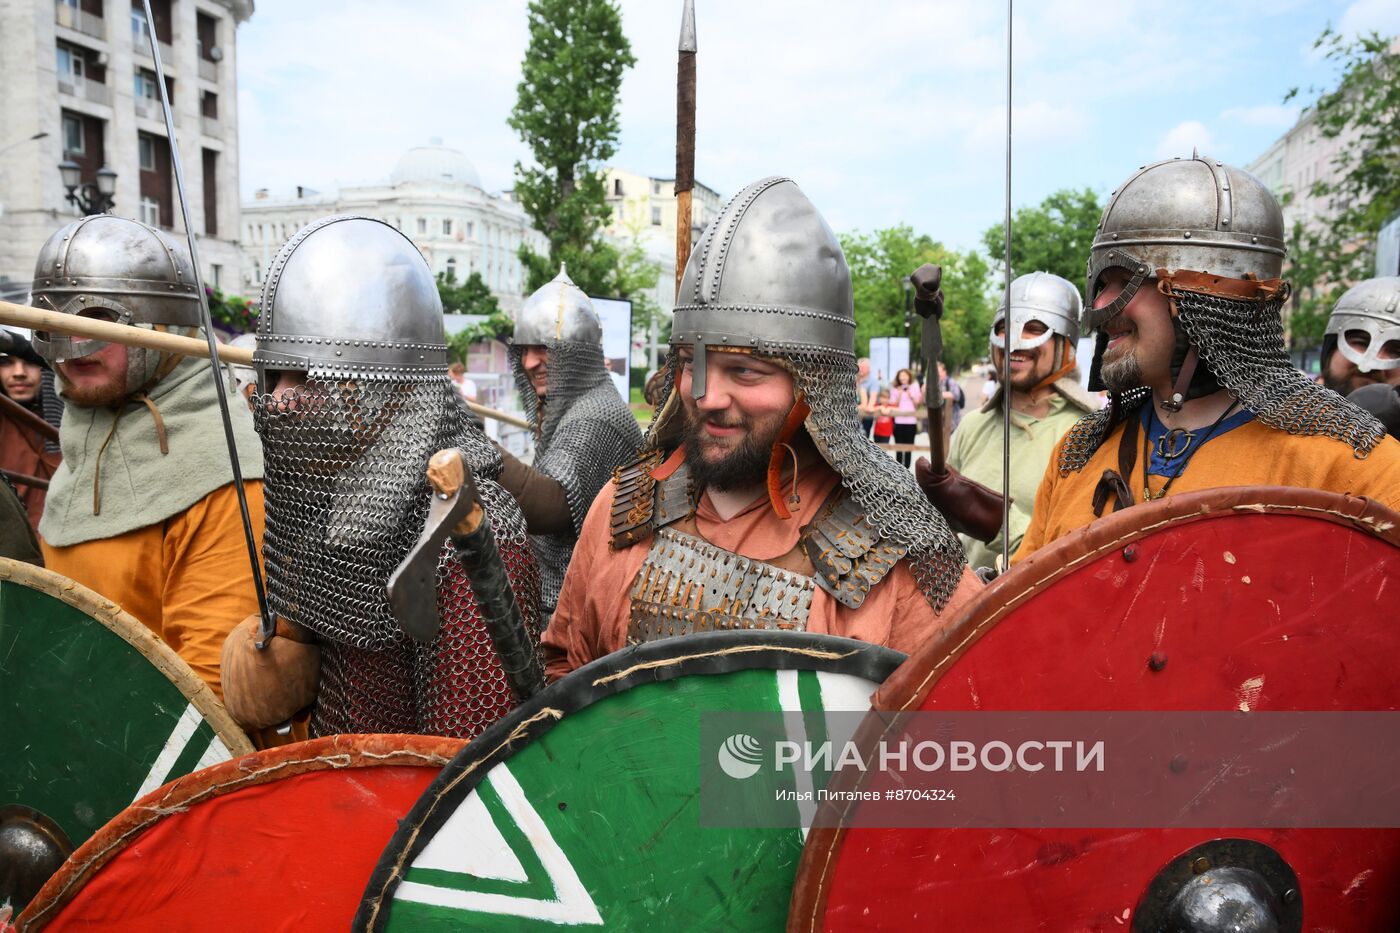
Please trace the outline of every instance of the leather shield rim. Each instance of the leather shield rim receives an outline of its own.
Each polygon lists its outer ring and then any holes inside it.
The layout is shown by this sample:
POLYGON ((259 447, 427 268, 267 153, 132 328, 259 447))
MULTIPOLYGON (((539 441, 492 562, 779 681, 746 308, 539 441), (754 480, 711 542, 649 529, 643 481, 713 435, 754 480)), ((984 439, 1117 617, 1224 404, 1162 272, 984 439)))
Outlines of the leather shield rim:
POLYGON ((0 581, 8 581, 43 593, 75 608, 113 632, 139 652, 165 676, 196 709, 235 758, 253 752, 254 746, 242 728, 235 722, 211 688, 177 654, 145 625, 111 600, 67 577, 50 570, 7 558, 0 558, 0 581))
POLYGON ((54 876, 49 879, 15 922, 26 933, 41 930, 105 864, 159 821, 199 803, 247 788, 310 772, 372 767, 386 765, 442 768, 467 744, 462 739, 411 735, 335 735, 248 754, 181 777, 149 793, 122 811, 75 851, 54 876))
POLYGON ((797 632, 747 630, 689 634, 631 646, 591 662, 565 676, 482 732, 447 765, 423 794, 392 837, 370 879, 353 924, 354 931, 383 931, 389 914, 380 907, 390 901, 409 864, 486 774, 571 714, 637 685, 670 681, 687 676, 723 674, 752 669, 805 670, 851 674, 879 684, 907 659, 902 653, 883 646, 837 636, 797 632))
MULTIPOLYGON (((895 716, 874 716, 873 712, 902 714, 920 706, 944 673, 997 623, 1044 588, 1102 556, 1164 530, 1191 523, 1243 514, 1280 514, 1316 519, 1350 527, 1400 548, 1400 515, 1372 499, 1301 487, 1241 486, 1216 488, 1174 495, 1113 513, 1045 546, 998 578, 967 605, 942 632, 884 681, 872 699, 872 710, 856 733, 855 741, 878 736, 898 722, 895 716)), ((821 930, 831 869, 845 836, 846 828, 811 828, 797 870, 788 920, 789 933, 821 930)))

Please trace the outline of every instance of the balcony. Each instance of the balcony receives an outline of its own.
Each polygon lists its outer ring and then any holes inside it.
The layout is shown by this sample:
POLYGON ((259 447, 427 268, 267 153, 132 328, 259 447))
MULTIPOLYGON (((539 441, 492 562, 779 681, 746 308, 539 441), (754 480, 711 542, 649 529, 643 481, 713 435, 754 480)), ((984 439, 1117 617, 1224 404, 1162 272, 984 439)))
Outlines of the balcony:
POLYGON ((160 101, 155 98, 140 96, 134 98, 134 108, 137 115, 151 120, 164 121, 163 113, 160 101))
POLYGON ((106 36, 105 22, 103 18, 70 6, 60 0, 56 0, 55 7, 57 24, 95 38, 105 40, 106 36))
POLYGON ((206 116, 201 116, 201 126, 203 134, 208 137, 217 138, 221 138, 221 127, 217 118, 213 118, 206 116))
POLYGON ((105 105, 110 105, 111 97, 109 88, 103 84, 69 74, 58 74, 58 88, 60 92, 78 98, 105 105))
POLYGON ((198 73, 200 78, 208 81, 217 83, 218 79, 218 63, 201 57, 198 60, 198 73))
MULTIPOLYGON (((132 34, 133 50, 137 57, 149 62, 153 61, 151 55, 149 29, 143 25, 138 27, 133 23, 132 34)), ((162 66, 167 74, 173 73, 174 55, 173 46, 163 41, 158 42, 162 66)))

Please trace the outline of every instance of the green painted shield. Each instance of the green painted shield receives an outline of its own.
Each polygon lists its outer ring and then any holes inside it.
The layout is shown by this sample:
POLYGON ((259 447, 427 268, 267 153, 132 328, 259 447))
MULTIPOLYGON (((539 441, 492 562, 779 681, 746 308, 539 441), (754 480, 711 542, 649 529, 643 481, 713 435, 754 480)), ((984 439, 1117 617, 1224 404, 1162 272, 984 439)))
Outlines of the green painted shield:
POLYGON ((674 917, 686 928, 782 929, 804 836, 797 828, 709 828, 700 810, 702 712, 735 710, 798 713, 808 735, 824 728, 826 710, 867 709, 869 694, 903 657, 894 651, 844 639, 793 633, 728 632, 686 636, 634 647, 596 662, 560 681, 478 737, 442 772, 387 847, 357 918, 357 928, 379 930, 557 930, 568 927, 655 929, 659 918, 674 917))
POLYGON ((0 804, 22 804, 49 816, 77 846, 140 796, 181 775, 251 751, 251 743, 226 714, 210 689, 163 643, 118 606, 59 574, 0 558, 0 745, 6 760, 0 775, 0 804))

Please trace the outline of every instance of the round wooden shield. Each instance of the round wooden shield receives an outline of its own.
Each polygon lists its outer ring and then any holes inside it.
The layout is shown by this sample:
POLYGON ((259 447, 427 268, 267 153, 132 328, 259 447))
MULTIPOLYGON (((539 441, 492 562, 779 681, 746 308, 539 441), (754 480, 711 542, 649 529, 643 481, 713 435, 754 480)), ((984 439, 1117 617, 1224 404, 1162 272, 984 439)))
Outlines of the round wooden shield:
MULTIPOLYGON (((1045 710, 1192 710, 1385 711, 1400 707, 1400 681, 1393 664, 1400 651, 1395 595, 1400 573, 1400 517, 1367 500, 1304 489, 1239 487, 1185 494, 1125 510, 1053 543, 1000 578, 962 612, 943 637, 909 660, 877 693, 873 707, 885 711, 1045 710)), ((1258 850, 1296 874, 1298 887, 1284 892, 1296 907, 1301 894, 1302 929, 1400 930, 1400 831, 1356 829, 1225 829, 813 829, 802 856, 789 923, 789 930, 883 929, 1100 931, 1143 930, 1149 890, 1199 845, 1258 850)), ((871 713, 856 739, 872 748, 887 726, 871 713)))
POLYGON ((348 928, 375 863, 398 824, 446 763, 464 747, 460 739, 396 735, 341 735, 261 751, 175 780, 126 809, 73 854, 17 919, 21 931, 132 931, 220 929, 323 931, 341 933, 348 928))
POLYGON ((559 681, 478 736, 440 775, 385 850, 355 922, 358 930, 536 930, 570 928, 649 929, 669 917, 688 929, 777 928, 783 924, 803 836, 801 828, 724 829, 700 826, 701 718, 704 711, 799 712, 824 722, 825 711, 868 709, 870 692, 904 659, 897 651, 842 638, 783 632, 720 632, 689 635, 632 647, 600 659, 559 681))
POLYGON ((0 804, 17 804, 34 809, 56 824, 76 846, 134 801, 172 779, 252 751, 252 745, 205 683, 163 642, 119 606, 64 576, 0 557, 0 744, 9 759, 0 773, 0 804))

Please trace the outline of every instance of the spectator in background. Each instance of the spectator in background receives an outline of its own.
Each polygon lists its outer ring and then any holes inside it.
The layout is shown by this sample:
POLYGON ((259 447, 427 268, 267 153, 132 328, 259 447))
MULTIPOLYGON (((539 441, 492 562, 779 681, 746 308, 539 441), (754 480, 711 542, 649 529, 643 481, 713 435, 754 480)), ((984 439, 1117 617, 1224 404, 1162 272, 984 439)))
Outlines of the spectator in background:
POLYGON ((45 481, 51 478, 62 460, 55 433, 61 421, 62 405, 54 391, 52 373, 22 333, 5 330, 0 333, 0 392, 15 405, 0 405, 0 467, 12 474, 11 480, 28 516, 31 525, 36 527, 43 513, 46 489, 30 485, 18 478, 26 476, 45 481), (50 424, 54 431, 44 430, 44 423, 50 424))
POLYGON ((890 388, 882 388, 878 391, 874 408, 873 431, 873 439, 876 444, 886 445, 892 443, 895 433, 895 419, 892 415, 891 392, 890 388))
POLYGON ((940 360, 938 364, 939 381, 945 401, 949 403, 952 410, 951 417, 948 421, 950 433, 957 428, 961 421, 966 401, 965 393, 960 384, 948 372, 945 364, 940 360))
MULTIPOLYGON (((901 369, 895 375, 894 382, 889 394, 891 409, 896 412, 914 412, 923 402, 923 394, 909 369, 901 369)), ((918 431, 918 417, 913 414, 897 414, 894 418, 894 443, 899 444, 913 444, 918 431)), ((900 451, 895 454, 898 461, 902 466, 909 467, 912 459, 912 451, 900 451)), ((940 362, 939 366, 940 378, 946 373, 940 362)), ((960 414, 956 407, 953 416, 955 420, 960 414)), ((945 398, 951 397, 945 392, 945 398)))
POLYGON ((857 384, 860 414, 860 422, 864 434, 869 438, 874 422, 874 409, 880 387, 878 378, 872 375, 870 358, 862 358, 858 361, 857 376, 857 384))
POLYGON ((478 402, 479 390, 476 383, 467 374, 464 364, 455 361, 448 367, 448 374, 456 390, 463 400, 474 403, 478 402))

